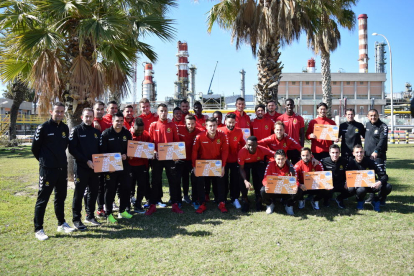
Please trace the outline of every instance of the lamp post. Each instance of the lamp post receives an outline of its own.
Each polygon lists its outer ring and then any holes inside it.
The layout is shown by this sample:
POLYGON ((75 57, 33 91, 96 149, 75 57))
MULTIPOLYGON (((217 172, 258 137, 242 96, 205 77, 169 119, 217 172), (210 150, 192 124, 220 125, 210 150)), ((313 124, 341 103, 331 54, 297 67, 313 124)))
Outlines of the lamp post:
POLYGON ((392 53, 390 44, 388 40, 384 35, 376 33, 371 34, 374 36, 381 36, 385 39, 387 43, 389 48, 390 64, 390 84, 391 102, 391 131, 390 144, 394 144, 395 143, 394 136, 394 117, 393 98, 393 88, 392 69, 392 53))

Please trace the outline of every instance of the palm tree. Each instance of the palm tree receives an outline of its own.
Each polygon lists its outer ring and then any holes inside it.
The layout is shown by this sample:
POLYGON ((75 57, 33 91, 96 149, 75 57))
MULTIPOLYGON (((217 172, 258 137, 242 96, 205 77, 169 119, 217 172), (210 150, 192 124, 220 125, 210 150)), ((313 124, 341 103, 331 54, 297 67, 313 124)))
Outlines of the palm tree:
POLYGON ((319 21, 319 27, 316 32, 308 33, 308 46, 317 54, 321 55, 322 92, 322 101, 327 104, 328 108, 327 116, 331 117, 332 96, 331 87, 330 54, 330 52, 335 50, 340 44, 341 38, 338 25, 345 28, 352 30, 356 21, 355 13, 350 8, 356 4, 357 0, 339 0, 335 1, 325 0, 314 0, 308 2, 309 8, 317 13, 316 17, 319 21))

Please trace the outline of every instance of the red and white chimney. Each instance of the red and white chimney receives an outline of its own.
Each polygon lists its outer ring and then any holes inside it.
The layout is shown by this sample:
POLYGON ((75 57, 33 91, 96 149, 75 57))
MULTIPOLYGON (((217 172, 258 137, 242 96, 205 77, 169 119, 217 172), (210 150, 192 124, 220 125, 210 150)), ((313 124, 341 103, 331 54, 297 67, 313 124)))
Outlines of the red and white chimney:
POLYGON ((142 89, 142 97, 151 100, 152 98, 153 84, 154 86, 153 79, 153 68, 151 63, 146 63, 144 69, 144 80, 142 84, 143 85, 142 89))
POLYGON ((307 73, 315 73, 315 60, 312 58, 308 60, 307 65, 307 73))
POLYGON ((178 52, 176 56, 178 57, 178 61, 177 65, 178 69, 178 81, 187 81, 188 83, 188 74, 189 76, 188 69, 188 56, 189 58, 187 42, 184 42, 178 41, 178 52))
POLYGON ((359 60, 358 58, 359 64, 359 73, 367 73, 368 71, 368 44, 367 23, 367 18, 368 18, 367 14, 361 14, 358 16, 359 34, 359 60))

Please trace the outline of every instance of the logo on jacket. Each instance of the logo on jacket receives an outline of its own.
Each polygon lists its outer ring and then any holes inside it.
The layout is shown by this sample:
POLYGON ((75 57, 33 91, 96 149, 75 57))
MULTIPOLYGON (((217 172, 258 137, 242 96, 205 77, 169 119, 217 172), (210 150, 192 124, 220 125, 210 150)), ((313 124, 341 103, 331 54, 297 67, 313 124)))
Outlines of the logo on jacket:
POLYGON ((268 130, 268 125, 265 125, 265 130, 268 130))
POLYGON ((257 160, 260 160, 260 157, 258 155, 257 160))
POLYGON ((76 178, 76 183, 80 183, 80 178, 76 178))
POLYGON ((94 136, 97 140, 98 137, 96 133, 94 133, 94 136))
POLYGON ((126 136, 123 136, 123 141, 127 141, 127 140, 126 136))
POLYGON ((106 175, 106 180, 110 180, 110 175, 106 175))
POLYGON ((234 137, 234 141, 237 141, 237 137, 234 137))
POLYGON ((217 139, 217 144, 220 144, 221 143, 220 139, 217 139))
POLYGON ((169 128, 167 128, 166 132, 169 133, 171 133, 171 129, 169 128))
POLYGON ((342 170, 343 170, 343 165, 340 165, 339 169, 342 170))
POLYGON ((49 182, 47 181, 46 180, 45 186, 49 186, 49 182))
POLYGON ((355 130, 355 133, 359 133, 359 129, 357 127, 355 130))
POLYGON ((62 138, 66 138, 66 133, 64 132, 62 132, 62 138))
POLYGON ((283 147, 287 147, 287 144, 285 143, 284 142, 283 147))
POLYGON ((297 119, 295 118, 294 117, 293 124, 297 124, 297 119))
POLYGON ((376 129, 374 132, 374 134, 378 134, 378 130, 376 129))

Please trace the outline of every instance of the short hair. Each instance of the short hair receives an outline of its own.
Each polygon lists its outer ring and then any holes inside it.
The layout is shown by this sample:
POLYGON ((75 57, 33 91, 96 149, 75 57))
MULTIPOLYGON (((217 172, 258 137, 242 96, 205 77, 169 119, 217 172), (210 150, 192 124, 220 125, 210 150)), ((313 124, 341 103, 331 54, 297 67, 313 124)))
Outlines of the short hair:
POLYGON ((231 119, 236 119, 236 114, 231 112, 231 113, 226 114, 225 118, 226 120, 230 118, 231 119))
POLYGON ((214 122, 217 123, 217 119, 213 117, 209 117, 211 118, 206 119, 206 123, 210 122, 214 122))
POLYGON ((351 108, 349 108, 345 110, 345 115, 346 113, 346 112, 350 111, 351 112, 355 115, 355 110, 351 108))
POLYGON ((280 125, 284 128, 282 129, 285 129, 285 126, 283 122, 279 120, 280 121, 276 121, 274 124, 274 128, 277 126, 275 125, 280 125))
POLYGON ((337 144, 333 144, 329 147, 329 151, 332 149, 336 149, 340 150, 340 148, 337 144))
POLYGON ((195 101, 193 106, 199 105, 203 106, 202 105, 200 101, 195 101))
POLYGON ((144 122, 141 117, 138 117, 135 119, 134 126, 144 126, 144 122))
POLYGON ((266 105, 267 105, 272 102, 276 104, 274 105, 277 105, 275 100, 271 99, 272 100, 268 100, 266 103, 266 105))
POLYGON ((61 102, 55 102, 52 106, 52 108, 57 107, 65 107, 65 105, 61 102))
POLYGON ((353 148, 353 150, 361 148, 362 149, 363 149, 362 145, 358 144, 356 144, 353 148))
POLYGON ((308 147, 304 147, 300 150, 302 151, 300 152, 307 151, 312 155, 311 149, 308 147))
POLYGON ((176 107, 173 109, 173 113, 178 110, 179 111, 180 111, 182 110, 178 107, 176 107))
POLYGON ((185 120, 192 120, 196 121, 196 118, 192 115, 186 115, 185 118, 185 120))
POLYGON ((295 104, 294 100, 292 98, 288 98, 285 100, 285 104, 289 101, 293 103, 294 104, 295 104))
POLYGON ((93 109, 88 107, 84 108, 82 111, 82 115, 85 111, 94 113, 93 109))
POLYGON ((135 108, 133 106, 129 104, 130 105, 126 105, 124 108, 124 109, 129 108, 133 108, 131 109, 135 108))
POLYGON ((245 99, 243 97, 239 97, 236 99, 236 104, 238 101, 242 101, 245 102, 245 99))
POLYGON ((188 104, 189 102, 185 99, 184 99, 180 101, 180 105, 184 103, 188 104))
POLYGON ((376 112, 374 113, 379 114, 378 110, 376 109, 370 109, 367 114, 371 112, 376 112))
POLYGON ((222 112, 218 111, 215 111, 213 114, 213 115, 216 114, 220 115, 222 118, 222 112))
POLYGON ((165 108, 167 108, 167 105, 164 103, 160 103, 157 107, 158 110, 160 107, 165 108))
POLYGON ((105 104, 101 101, 97 101, 94 103, 94 107, 96 105, 103 105, 105 108, 105 104))
POLYGON ((262 108, 264 111, 266 108, 267 107, 263 104, 259 104, 255 106, 255 111, 257 111, 257 109, 262 108))
POLYGON ((146 103, 150 103, 148 99, 147 98, 143 98, 137 103, 139 104, 143 103, 142 104, 146 103))
POLYGON ((275 156, 278 155, 280 155, 286 157, 286 154, 284 150, 280 149, 275 152, 275 156))
POLYGON ((122 112, 117 112, 116 114, 112 116, 112 120, 115 120, 115 117, 120 117, 124 118, 124 116, 122 112))
POLYGON ((118 103, 117 102, 113 100, 114 101, 109 101, 107 105, 114 104, 118 106, 118 103))
POLYGON ((247 138, 247 141, 250 141, 257 142, 257 137, 255 136, 251 136, 247 138))
POLYGON ((328 108, 328 107, 326 103, 321 102, 317 105, 317 109, 318 109, 322 106, 324 106, 327 110, 328 108))

